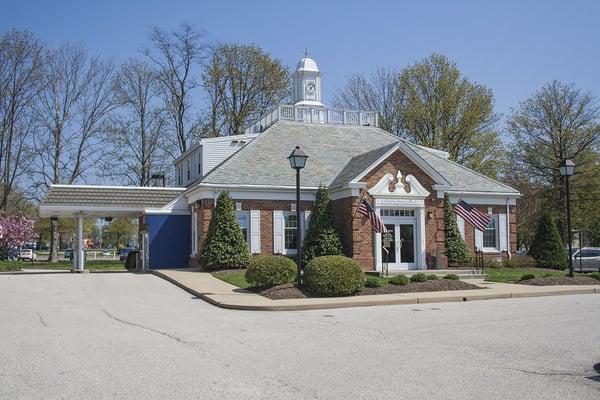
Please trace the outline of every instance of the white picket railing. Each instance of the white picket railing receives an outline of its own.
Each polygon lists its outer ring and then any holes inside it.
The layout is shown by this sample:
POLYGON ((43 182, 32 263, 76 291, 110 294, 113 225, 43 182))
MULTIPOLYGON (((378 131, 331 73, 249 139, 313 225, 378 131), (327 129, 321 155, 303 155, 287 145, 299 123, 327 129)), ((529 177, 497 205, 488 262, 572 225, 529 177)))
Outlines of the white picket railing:
POLYGON ((246 129, 245 134, 262 132, 279 120, 323 124, 362 126, 378 126, 378 113, 371 111, 345 110, 330 109, 322 107, 295 106, 293 105, 280 105, 272 111, 268 113, 250 127, 246 129))

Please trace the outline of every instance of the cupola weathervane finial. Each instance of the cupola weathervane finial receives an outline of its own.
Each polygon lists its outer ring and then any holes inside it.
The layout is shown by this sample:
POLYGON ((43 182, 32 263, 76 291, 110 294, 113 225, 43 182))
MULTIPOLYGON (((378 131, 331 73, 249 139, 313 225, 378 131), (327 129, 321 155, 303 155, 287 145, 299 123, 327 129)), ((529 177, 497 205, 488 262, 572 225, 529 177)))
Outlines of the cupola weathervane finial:
POLYGON ((308 50, 306 46, 305 49, 304 54, 305 58, 308 57, 308 50))

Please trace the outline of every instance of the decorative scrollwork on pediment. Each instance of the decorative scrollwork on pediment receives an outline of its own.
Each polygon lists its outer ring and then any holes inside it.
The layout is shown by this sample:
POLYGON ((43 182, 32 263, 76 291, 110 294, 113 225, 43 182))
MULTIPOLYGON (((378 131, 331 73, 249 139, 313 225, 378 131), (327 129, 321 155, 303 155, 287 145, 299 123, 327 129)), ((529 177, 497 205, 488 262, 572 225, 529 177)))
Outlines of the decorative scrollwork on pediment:
POLYGON ((398 170, 395 178, 392 173, 386 173, 373 187, 368 190, 369 194, 375 197, 402 197, 425 198, 430 195, 430 194, 413 175, 403 176, 400 170, 398 170), (390 189, 393 183, 393 188, 391 191, 390 189))

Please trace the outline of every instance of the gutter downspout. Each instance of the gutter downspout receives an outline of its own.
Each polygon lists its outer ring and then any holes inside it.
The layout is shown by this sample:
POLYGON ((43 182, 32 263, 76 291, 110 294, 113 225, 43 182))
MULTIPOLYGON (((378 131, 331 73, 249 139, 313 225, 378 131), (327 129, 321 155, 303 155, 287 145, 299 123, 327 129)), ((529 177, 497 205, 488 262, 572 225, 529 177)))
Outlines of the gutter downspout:
POLYGON ((506 203, 506 222, 507 242, 507 247, 506 245, 507 250, 508 260, 512 258, 511 254, 510 243, 510 212, 509 199, 507 196, 506 203))

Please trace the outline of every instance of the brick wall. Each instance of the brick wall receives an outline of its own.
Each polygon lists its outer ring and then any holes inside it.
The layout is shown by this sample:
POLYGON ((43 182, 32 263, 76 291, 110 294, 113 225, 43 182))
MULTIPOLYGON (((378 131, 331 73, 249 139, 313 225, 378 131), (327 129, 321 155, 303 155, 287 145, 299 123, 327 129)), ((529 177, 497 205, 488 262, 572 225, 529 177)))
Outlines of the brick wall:
MULTIPOLYGON (((436 251, 438 247, 442 255, 445 249, 444 244, 443 199, 437 198, 437 191, 433 189, 434 181, 405 155, 401 151, 397 151, 388 158, 361 180, 366 184, 366 190, 374 185, 387 173, 395 175, 399 169, 404 176, 412 174, 431 195, 425 200, 425 222, 426 262, 429 268, 433 268, 435 264, 436 251)), ((361 263, 366 270, 373 270, 375 266, 374 239, 373 231, 367 218, 360 214, 356 214, 352 221, 352 228, 351 235, 352 247, 349 252, 355 259, 361 263)), ((511 252, 516 252, 516 207, 510 205, 510 240, 511 252)), ((469 224, 465 224, 465 236, 468 248, 473 252, 474 244, 474 230, 469 224)), ((340 208, 347 209, 349 200, 344 199, 335 201, 340 208)), ((492 206, 494 213, 506 213, 506 206, 492 206)), ((487 213, 488 206, 481 204, 478 208, 487 213)), ((442 256, 442 267, 447 267, 447 260, 442 256)), ((353 198, 354 210, 358 202, 358 197, 353 198)), ((366 192, 365 196, 372 204, 373 200, 366 192)), ((345 250, 350 240, 345 239, 345 250)), ((340 225, 340 229, 346 229, 344 225, 340 225)))
MULTIPOLYGON (((273 211, 280 211, 289 212, 295 201, 283 200, 255 200, 237 199, 233 198, 234 203, 241 203, 241 211, 260 210, 260 218, 261 254, 266 255, 273 254, 274 249, 273 242, 273 211)), ((197 248, 200 253, 200 251, 208 233, 208 228, 214 207, 214 203, 213 199, 205 199, 197 202, 191 207, 198 212, 198 243, 197 248)), ((313 201, 300 201, 300 212, 308 211, 312 209, 313 201)), ((197 258, 190 258, 190 266, 199 266, 199 260, 197 258)))
MULTIPOLYGON (((410 174, 416 177, 423 187, 432 194, 425 200, 425 221, 426 261, 429 268, 434 268, 437 247, 443 255, 444 247, 443 200, 437 198, 437 192, 433 189, 434 181, 405 155, 401 151, 397 151, 362 179, 368 189, 374 185, 387 173, 395 175, 399 169, 405 176, 410 174)), ((367 217, 361 214, 355 213, 360 196, 333 200, 332 209, 337 230, 340 234, 345 254, 359 262, 365 270, 375 270, 374 234, 367 217)), ((295 201, 267 200, 248 200, 232 199, 236 202, 241 202, 243 211, 261 210, 261 254, 273 254, 273 210, 291 211, 291 205, 295 201)), ((198 212, 198 250, 200 250, 206 236, 214 205, 213 199, 204 199, 195 203, 192 208, 198 212)), ((515 206, 510 206, 510 244, 512 253, 516 251, 517 214, 515 206)), ((465 222, 465 235, 468 248, 472 253, 474 246, 474 228, 465 222)), ((304 201, 300 205, 300 210, 304 211, 312 209, 312 202, 304 201)), ((506 213, 506 206, 492 206, 493 213, 506 213)), ((198 266, 198 259, 191 258, 189 266, 198 266)), ((479 205, 476 207, 485 213, 488 209, 487 205, 479 205)), ((374 200, 366 193, 365 196, 371 204, 374 200)), ((447 267, 446 259, 442 256, 442 266, 447 267)), ((489 255, 496 257, 507 255, 498 253, 489 255)))

